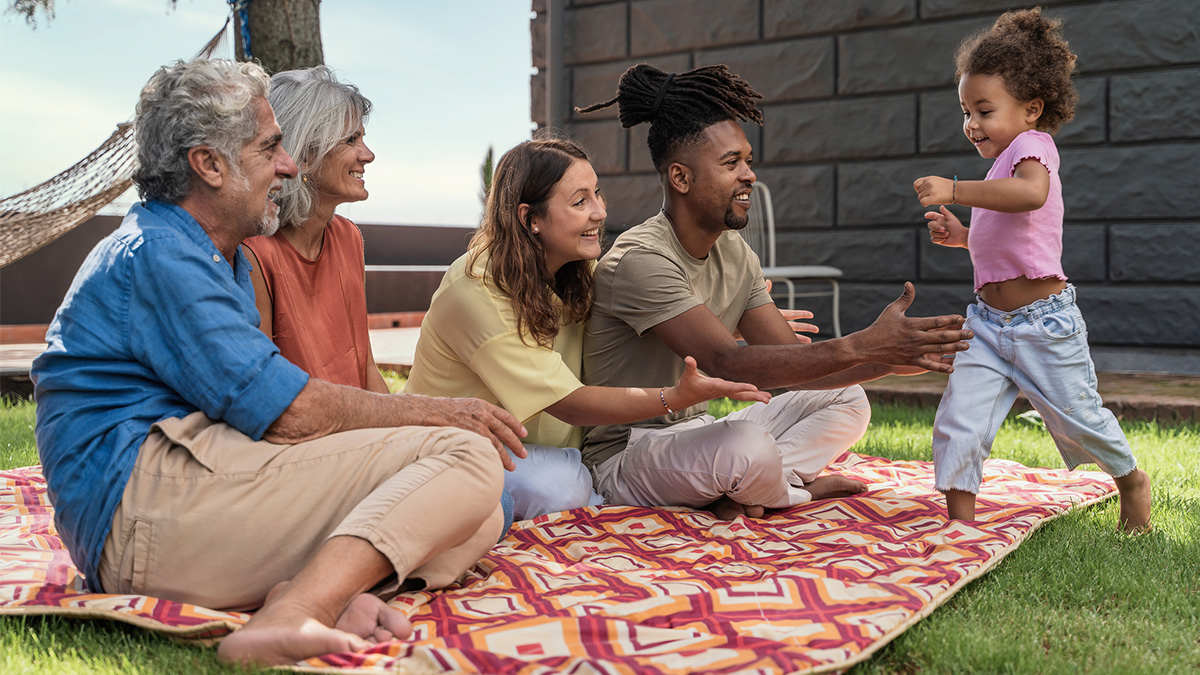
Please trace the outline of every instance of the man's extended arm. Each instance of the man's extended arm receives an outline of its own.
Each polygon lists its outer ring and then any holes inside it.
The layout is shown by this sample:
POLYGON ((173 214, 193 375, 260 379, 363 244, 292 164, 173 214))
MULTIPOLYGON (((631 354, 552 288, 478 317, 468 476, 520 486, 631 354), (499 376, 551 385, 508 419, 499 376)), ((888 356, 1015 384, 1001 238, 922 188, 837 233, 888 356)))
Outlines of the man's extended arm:
POLYGON ((508 446, 519 458, 527 455, 519 438, 527 435, 524 426, 505 410, 478 399, 455 399, 405 395, 380 394, 311 378, 293 401, 266 431, 263 439, 277 443, 294 443, 354 429, 405 426, 439 426, 456 427, 474 432, 492 441, 509 471, 516 466, 503 447, 508 446))
POLYGON ((918 367, 949 373, 953 367, 940 356, 965 350, 972 333, 961 329, 963 318, 955 315, 932 317, 908 317, 903 314, 915 297, 915 288, 906 282, 903 294, 886 308, 869 328, 844 337, 811 344, 800 344, 777 312, 751 310, 739 325, 739 330, 750 344, 740 347, 722 323, 704 306, 695 307, 654 327, 655 334, 676 354, 694 356, 702 370, 712 376, 755 384, 761 389, 804 385, 808 388, 840 386, 885 375, 884 366, 918 367))
MULTIPOLYGON (((785 321, 781 329, 779 318, 783 313, 772 304, 767 304, 749 310, 744 314, 737 331, 748 344, 761 345, 807 343, 812 341, 796 335, 792 322, 785 321)), ((867 363, 793 386, 792 389, 815 390, 839 388, 870 381, 892 374, 916 374, 922 372, 929 372, 925 368, 917 366, 896 366, 879 363, 867 363)))

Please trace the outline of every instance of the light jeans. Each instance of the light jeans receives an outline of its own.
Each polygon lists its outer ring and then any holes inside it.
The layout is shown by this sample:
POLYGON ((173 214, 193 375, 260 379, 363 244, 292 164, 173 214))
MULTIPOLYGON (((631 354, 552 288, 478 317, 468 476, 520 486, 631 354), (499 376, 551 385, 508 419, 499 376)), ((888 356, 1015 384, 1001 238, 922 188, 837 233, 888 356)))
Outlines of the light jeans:
POLYGON ((512 517, 516 520, 525 520, 542 515, 602 504, 603 500, 593 489, 591 473, 583 466, 579 449, 524 444, 529 456, 523 459, 509 453, 516 465, 516 471, 504 472, 504 492, 512 501, 512 517))
POLYGON ((803 486, 816 478, 832 460, 856 443, 864 434, 870 418, 870 405, 862 388, 857 385, 842 389, 788 392, 734 412, 719 420, 707 414, 663 429, 633 428, 625 449, 594 468, 596 483, 609 504, 704 507, 725 496, 743 505, 783 508, 809 502, 813 497, 803 486))
POLYGON ((1019 393, 1024 394, 1042 418, 1068 468, 1092 462, 1112 476, 1122 477, 1137 468, 1133 453, 1114 415, 1103 407, 1088 346, 1086 325, 1075 303, 1075 288, 1069 285, 1063 292, 1010 312, 1000 311, 980 301, 968 307, 965 328, 975 331, 968 350, 958 353, 935 419, 932 445, 937 489, 977 493, 982 480, 982 461, 989 455, 995 435, 1019 393))

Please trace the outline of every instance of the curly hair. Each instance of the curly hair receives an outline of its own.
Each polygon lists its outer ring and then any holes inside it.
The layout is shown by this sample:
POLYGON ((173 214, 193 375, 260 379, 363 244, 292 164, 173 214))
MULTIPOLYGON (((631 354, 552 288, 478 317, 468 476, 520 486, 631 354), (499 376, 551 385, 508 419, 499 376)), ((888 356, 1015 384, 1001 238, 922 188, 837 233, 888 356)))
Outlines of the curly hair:
MULTIPOLYGON (((339 81, 332 71, 323 65, 312 68, 280 72, 271 77, 271 88, 268 98, 284 135, 283 146, 301 167, 301 174, 312 174, 317 172, 326 156, 334 147, 356 132, 360 124, 364 125, 373 105, 354 85, 339 81)), ((317 207, 316 187, 299 176, 284 181, 284 187, 276 197, 280 210, 280 222, 282 226, 298 225, 308 219, 317 207)))
POLYGON ((762 125, 762 111, 756 107, 756 99, 764 98, 723 64, 703 67, 678 74, 668 73, 648 64, 639 64, 629 68, 620 78, 616 98, 583 108, 576 108, 576 112, 587 113, 619 104, 619 122, 625 129, 644 122, 649 122, 648 144, 653 164, 660 173, 664 171, 680 150, 704 141, 704 129, 714 124, 728 120, 747 120, 762 125))
POLYGON ((993 26, 966 38, 956 52, 956 81, 969 74, 994 75, 1002 78, 1009 93, 1021 102, 1039 98, 1044 102, 1043 112, 1036 125, 1039 130, 1053 132, 1073 118, 1078 96, 1071 78, 1075 67, 1076 57, 1061 32, 1062 20, 1043 17, 1041 8, 1007 12, 997 19, 993 26))
POLYGON ((506 152, 497 163, 479 229, 470 241, 467 274, 474 277, 473 270, 483 252, 489 255, 485 277, 512 302, 516 317, 516 328, 523 341, 530 336, 539 345, 549 348, 562 325, 586 321, 592 308, 593 282, 592 260, 576 260, 563 265, 554 275, 549 274, 543 242, 528 226, 528 218, 546 215, 548 200, 557 184, 576 161, 589 161, 587 153, 576 142, 543 131, 506 152), (521 204, 531 207, 525 223, 518 217, 521 204))
POLYGON ((211 147, 237 170, 241 147, 258 133, 258 120, 252 101, 269 95, 270 81, 264 70, 256 63, 197 59, 189 61, 176 61, 157 70, 142 90, 136 110, 135 128, 138 162, 133 178, 143 199, 177 203, 190 192, 192 171, 187 157, 189 149, 202 145, 211 147))

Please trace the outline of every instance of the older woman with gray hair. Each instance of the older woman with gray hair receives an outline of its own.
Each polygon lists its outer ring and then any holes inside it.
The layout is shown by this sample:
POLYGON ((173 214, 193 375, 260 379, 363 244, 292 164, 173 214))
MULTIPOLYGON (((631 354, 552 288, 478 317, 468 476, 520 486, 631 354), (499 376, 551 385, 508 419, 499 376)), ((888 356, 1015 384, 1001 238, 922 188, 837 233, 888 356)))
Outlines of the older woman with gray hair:
MULTIPOLYGON (((341 82, 324 65, 308 69, 281 72, 272 77, 269 99, 284 136, 283 146, 295 159, 300 170, 296 178, 287 180, 278 196, 280 228, 274 235, 247 238, 243 247, 251 262, 261 329, 275 342, 284 356, 316 378, 372 391, 389 393, 374 361, 367 326, 363 241, 360 231, 351 221, 334 213, 338 205, 367 199, 364 169, 375 157, 364 141, 364 124, 372 106, 354 85, 341 82)), ((501 498, 506 530, 513 519, 513 497, 506 491, 501 498)), ((502 451, 502 461, 509 472, 515 468, 514 460, 502 451)))
POLYGON ((385 394, 389 391, 375 364, 369 339, 365 297, 363 238, 353 222, 334 213, 339 205, 366 199, 365 168, 376 157, 364 142, 364 125, 372 105, 355 86, 339 81, 328 68, 320 67, 282 72, 272 77, 269 100, 283 133, 283 146, 297 162, 300 175, 287 181, 276 199, 280 207, 280 229, 273 235, 246 239, 262 329, 276 344, 284 356, 316 378, 385 394))

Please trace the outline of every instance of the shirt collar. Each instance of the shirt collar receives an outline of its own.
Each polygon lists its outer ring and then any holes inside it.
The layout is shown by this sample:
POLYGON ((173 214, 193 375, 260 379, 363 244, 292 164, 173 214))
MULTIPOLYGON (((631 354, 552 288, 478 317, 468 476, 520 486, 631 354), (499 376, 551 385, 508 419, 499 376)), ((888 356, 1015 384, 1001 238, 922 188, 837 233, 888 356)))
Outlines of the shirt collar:
MULTIPOLYGON (((193 216, 185 209, 176 204, 159 201, 146 201, 134 205, 132 211, 145 210, 182 234, 199 247, 209 256, 214 256, 222 262, 227 262, 208 234, 193 216)), ((233 276, 240 283, 250 281, 249 274, 250 266, 239 245, 236 249, 233 264, 233 276)))

